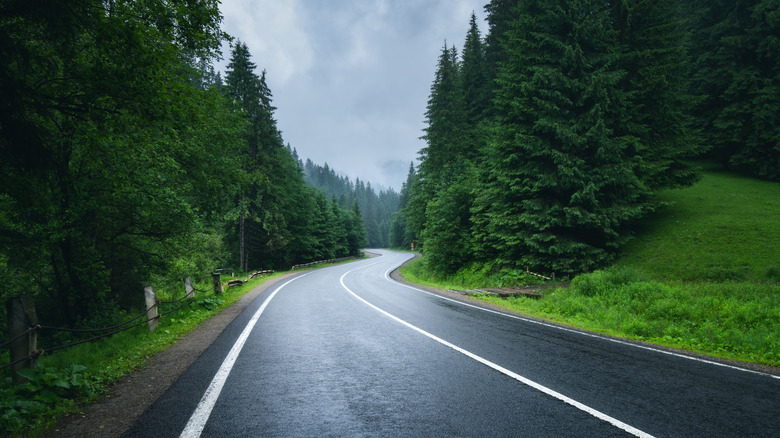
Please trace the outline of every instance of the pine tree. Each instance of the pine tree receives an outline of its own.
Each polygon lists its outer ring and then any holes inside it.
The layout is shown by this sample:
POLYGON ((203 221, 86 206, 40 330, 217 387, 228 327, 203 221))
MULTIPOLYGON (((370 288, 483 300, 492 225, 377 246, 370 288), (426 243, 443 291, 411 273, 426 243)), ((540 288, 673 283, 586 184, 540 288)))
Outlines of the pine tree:
POLYGON ((468 159, 473 160, 479 153, 480 148, 476 147, 482 136, 479 130, 480 125, 490 104, 490 89, 487 74, 487 66, 485 56, 485 49, 476 20, 476 16, 472 14, 462 56, 460 75, 460 85, 462 92, 466 122, 469 131, 468 138, 469 148, 465 154, 468 159))
POLYGON ((473 255, 471 231, 472 231, 471 214, 473 178, 474 173, 472 164, 465 160, 460 160, 453 165, 451 182, 443 185, 437 192, 435 197, 428 202, 426 209, 426 220, 423 234, 425 245, 425 252, 428 264, 431 269, 439 273, 452 274, 472 259, 473 255))
POLYGON ((225 86, 223 91, 244 114, 251 124, 246 133, 247 147, 247 152, 252 158, 256 158, 259 147, 259 140, 257 136, 258 125, 260 118, 260 104, 261 100, 259 79, 254 71, 256 67, 252 60, 247 45, 238 40, 231 53, 231 59, 227 67, 226 73, 225 86))
POLYGON ((445 172, 447 167, 462 156, 465 148, 463 138, 465 131, 466 118, 464 103, 459 80, 459 66, 455 47, 448 48, 446 42, 440 55, 435 78, 433 82, 425 116, 427 124, 423 138, 427 144, 420 152, 421 160, 420 175, 430 190, 435 190, 445 172))
POLYGON ((649 189, 654 190, 665 187, 677 187, 689 185, 698 180, 698 174, 681 160, 700 154, 699 140, 691 130, 692 121, 688 112, 696 101, 688 92, 686 55, 683 43, 684 34, 676 0, 655 0, 651 1, 625 1, 613 3, 611 15, 616 33, 617 42, 615 49, 619 56, 617 61, 618 65, 625 73, 619 87, 629 91, 630 104, 622 106, 612 115, 620 122, 615 124, 615 134, 638 137, 640 148, 637 152, 642 158, 642 164, 637 170, 639 177, 649 189))
POLYGON ((491 165, 481 176, 484 188, 475 207, 475 237, 482 247, 482 254, 496 254, 504 263, 557 272, 582 272, 604 264, 627 237, 626 226, 646 212, 642 201, 647 194, 635 173, 639 161, 633 152, 638 148, 635 138, 615 135, 615 113, 628 103, 626 91, 618 87, 624 73, 614 69, 616 58, 610 51, 615 38, 605 2, 593 0, 561 1, 551 0, 529 1, 518 4, 518 16, 505 41, 506 61, 500 65, 496 101, 498 115, 488 159, 491 165))
POLYGON ((392 216, 389 234, 389 246, 397 248, 409 248, 411 244, 416 238, 414 232, 411 228, 408 223, 407 215, 409 214, 408 208, 412 194, 412 187, 416 173, 414 163, 410 163, 410 165, 406 180, 402 183, 402 187, 399 196, 398 209, 392 216))
POLYGON ((351 210, 345 212, 345 214, 341 217, 343 218, 346 231, 346 238, 348 255, 352 256, 356 256, 360 254, 360 250, 368 244, 365 227, 362 220, 362 215, 359 202, 355 198, 351 210))
MULTIPOLYGON (((507 57, 507 53, 504 48, 505 34, 510 28, 511 23, 515 21, 517 13, 515 9, 516 0, 491 0, 485 7, 489 28, 485 40, 485 74, 487 82, 488 92, 488 98, 491 102, 494 97, 497 86, 495 82, 498 76, 499 65, 503 63, 507 57)), ((491 118, 495 115, 496 108, 492 105, 488 105, 486 117, 491 118)))
POLYGON ((696 109, 697 122, 708 143, 712 145, 711 156, 719 160, 727 167, 765 178, 780 180, 780 114, 777 110, 777 104, 780 100, 780 58, 778 54, 777 17, 780 12, 780 5, 774 0, 699 1, 689 5, 693 17, 692 24, 691 49, 694 59, 693 78, 694 90, 705 97, 696 109))

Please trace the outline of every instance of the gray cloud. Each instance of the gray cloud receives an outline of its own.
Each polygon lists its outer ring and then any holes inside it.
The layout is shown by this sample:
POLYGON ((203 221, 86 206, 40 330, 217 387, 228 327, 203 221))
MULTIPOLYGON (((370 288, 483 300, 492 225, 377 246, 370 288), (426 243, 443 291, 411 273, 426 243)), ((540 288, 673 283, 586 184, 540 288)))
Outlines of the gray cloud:
MULTIPOLYGON (((485 16, 483 7, 487 0, 330 0, 223 0, 224 30, 246 43, 259 70, 267 69, 267 82, 274 94, 277 121, 285 140, 295 147, 302 158, 309 158, 320 164, 328 163, 336 172, 381 186, 399 189, 407 174, 409 162, 416 159, 419 149, 425 145, 419 138, 424 127, 424 113, 440 50, 444 42, 462 48, 472 10, 482 20, 485 16)), ((484 36, 486 24, 480 19, 480 29, 484 36)), ((222 51, 228 59, 231 51, 226 47, 222 51)), ((217 67, 224 71, 225 60, 217 67)))

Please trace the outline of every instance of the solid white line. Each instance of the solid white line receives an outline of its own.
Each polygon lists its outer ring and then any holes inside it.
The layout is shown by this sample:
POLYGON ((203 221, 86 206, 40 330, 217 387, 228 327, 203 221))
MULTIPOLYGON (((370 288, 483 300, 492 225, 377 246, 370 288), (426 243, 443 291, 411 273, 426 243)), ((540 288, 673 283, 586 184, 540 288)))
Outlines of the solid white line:
POLYGON ((385 278, 389 281, 397 285, 444 300, 483 311, 526 322, 598 339, 645 350, 717 366, 749 373, 770 377, 776 379, 780 379, 780 376, 727 364, 661 349, 608 337, 584 331, 573 329, 520 316, 494 310, 468 303, 441 295, 402 283, 393 279, 388 275, 398 267, 394 267, 385 272, 385 278))
POLYGON ((291 279, 280 286, 270 295, 252 317, 236 341, 224 360, 201 399, 180 436, 182 438, 196 438, 200 436, 207 422, 234 364, 251 332, 256 324, 259 318, 269 303, 280 290, 290 283, 307 275, 307 273, 291 279))
POLYGON ((341 276, 340 283, 345 290, 362 302, 399 323, 435 341, 469 357, 524 384, 577 408, 618 428, 638 437, 649 438, 654 437, 647 433, 577 401, 509 370, 438 337, 408 322, 397 317, 374 305, 359 296, 344 284, 344 277, 352 272, 356 270, 366 268, 364 267, 352 269, 341 276))

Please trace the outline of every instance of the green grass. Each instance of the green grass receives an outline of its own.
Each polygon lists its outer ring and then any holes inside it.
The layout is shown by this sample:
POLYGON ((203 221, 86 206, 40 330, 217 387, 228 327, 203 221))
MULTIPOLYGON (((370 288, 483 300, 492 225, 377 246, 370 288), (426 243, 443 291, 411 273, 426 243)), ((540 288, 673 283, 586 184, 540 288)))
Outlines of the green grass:
POLYGON ((705 172, 703 180, 692 187, 681 190, 668 190, 659 194, 659 199, 671 205, 644 222, 637 237, 624 249, 624 254, 615 266, 634 268, 660 280, 676 280, 698 282, 742 281, 780 283, 780 183, 754 180, 725 173, 705 172))
MULTIPOLYGON (((38 362, 42 376, 30 384, 14 387, 10 386, 10 375, 4 378, 0 385, 0 427, 12 435, 38 436, 55 424, 60 416, 75 411, 78 403, 90 401, 101 394, 108 386, 124 376, 144 366, 152 355, 168 348, 185 335, 193 331, 198 325, 236 302, 245 294, 265 281, 284 274, 280 272, 252 280, 239 287, 226 288, 223 294, 197 296, 192 304, 161 318, 157 330, 150 332, 145 324, 103 339, 75 346, 42 356, 38 362), (62 375, 67 375, 75 366, 78 371, 76 378, 79 384, 64 389, 62 375), (40 398, 41 393, 57 395, 40 398)), ((165 290, 156 291, 159 300, 171 300, 181 297, 183 286, 176 292, 165 290)), ((178 306, 178 304, 162 305, 161 312, 178 306)), ((200 289, 208 289, 211 285, 195 285, 200 289)))
MULTIPOLYGON (((501 299, 495 296, 482 295, 477 298, 520 313, 606 334, 644 341, 725 358, 780 367, 780 201, 780 184, 744 178, 728 174, 708 171, 700 182, 688 189, 663 191, 658 197, 669 205, 643 223, 635 240, 625 248, 622 256, 612 267, 574 278, 569 287, 545 290, 542 300, 522 298, 501 299)), ((409 281, 441 288, 462 289, 488 287, 490 270, 470 267, 449 278, 432 278, 426 269, 423 257, 404 267, 402 273, 409 281)), ((519 284, 510 280, 505 285, 519 284)))

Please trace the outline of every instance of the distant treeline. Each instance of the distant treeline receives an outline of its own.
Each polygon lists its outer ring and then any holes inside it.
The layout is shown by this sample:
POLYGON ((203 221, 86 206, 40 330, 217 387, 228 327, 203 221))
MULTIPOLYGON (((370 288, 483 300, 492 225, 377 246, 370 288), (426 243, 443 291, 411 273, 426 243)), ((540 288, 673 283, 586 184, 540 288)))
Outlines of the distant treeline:
POLYGON ((343 208, 348 208, 357 200, 359 204, 367 235, 368 247, 375 248, 381 248, 388 247, 390 240, 390 224, 394 213, 398 210, 399 194, 392 189, 380 189, 378 194, 372 187, 370 183, 356 179, 354 183, 347 177, 338 175, 327 164, 320 166, 307 159, 305 163, 300 162, 306 182, 310 185, 323 190, 328 198, 335 200, 343 208))
POLYGON ((773 0, 622 0, 492 0, 486 7, 489 30, 483 39, 473 15, 463 50, 443 44, 426 111, 425 146, 420 152, 420 165, 412 168, 400 194, 400 208, 391 225, 392 244, 414 240, 425 252, 430 268, 440 273, 452 273, 473 263, 574 275, 609 264, 630 237, 637 222, 659 208, 652 195, 659 190, 690 185, 699 178, 689 159, 714 159, 726 168, 767 179, 780 180, 780 35, 778 31, 780 4, 773 0))
MULTIPOLYGON (((373 200, 361 184, 353 198, 340 203, 306 184, 298 160, 276 126, 271 92, 263 74, 258 75, 246 45, 234 40, 224 80, 211 66, 224 40, 218 2, 203 0, 180 2, 109 2, 90 0, 39 3, 17 0, 0 2, 0 265, 1 299, 26 292, 34 295, 40 320, 52 325, 105 326, 121 318, 122 309, 143 305, 142 294, 144 284, 179 284, 183 276, 206 279, 214 268, 285 269, 297 263, 354 255, 368 243, 359 201, 368 207, 373 200)), ((377 210, 366 207, 380 221, 377 210)))

